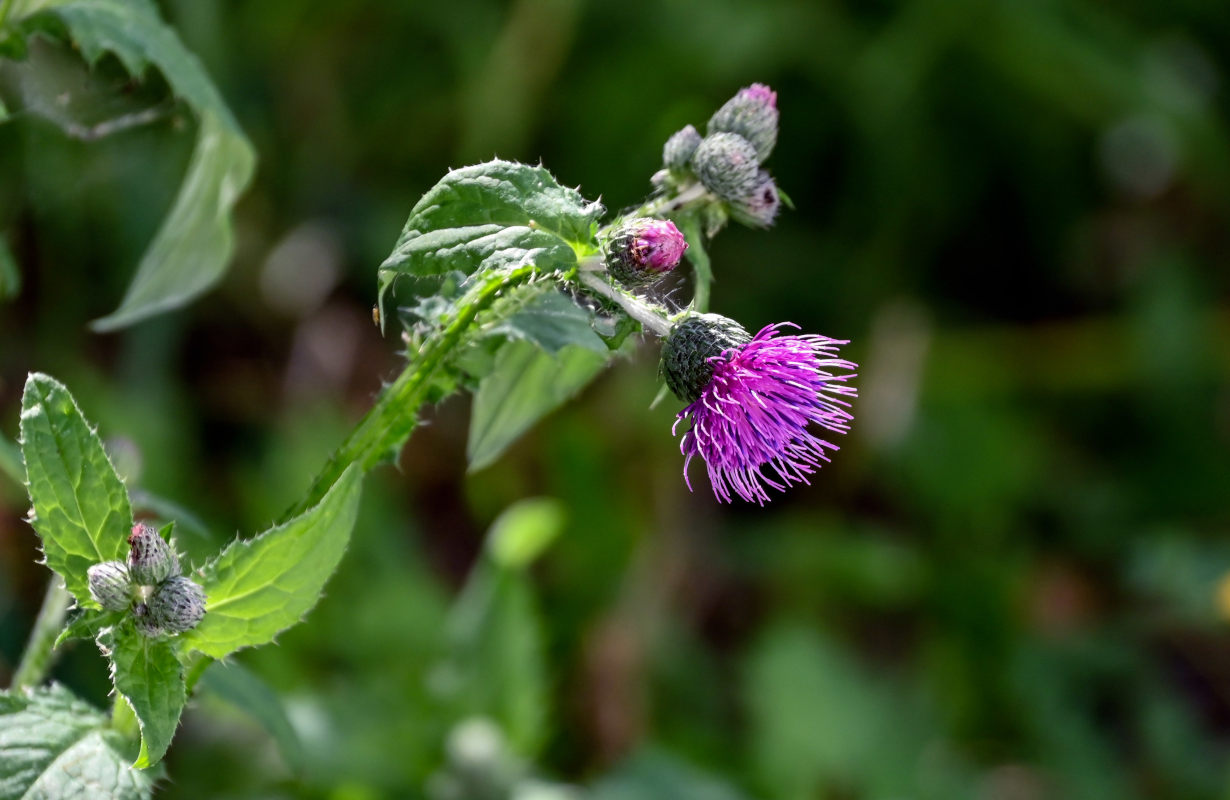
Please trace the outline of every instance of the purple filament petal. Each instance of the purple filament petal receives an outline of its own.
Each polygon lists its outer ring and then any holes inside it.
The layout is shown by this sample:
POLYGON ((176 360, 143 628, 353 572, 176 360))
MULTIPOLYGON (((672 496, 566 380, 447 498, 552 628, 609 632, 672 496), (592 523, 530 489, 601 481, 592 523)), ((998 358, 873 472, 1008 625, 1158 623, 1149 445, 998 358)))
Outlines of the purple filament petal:
POLYGON ((807 476, 815 473, 839 446, 812 433, 812 424, 834 433, 847 433, 852 419, 848 398, 857 396, 857 388, 848 384, 858 364, 836 357, 845 341, 812 334, 778 336, 780 328, 794 324, 780 323, 764 327, 750 342, 709 359, 715 370, 700 397, 679 413, 672 433, 685 418, 692 424, 681 440, 685 482, 692 489, 686 470, 692 458, 698 454, 705 462, 715 495, 723 502, 731 502, 734 496, 762 505, 770 499, 767 489, 783 490, 793 483, 809 483, 807 476))

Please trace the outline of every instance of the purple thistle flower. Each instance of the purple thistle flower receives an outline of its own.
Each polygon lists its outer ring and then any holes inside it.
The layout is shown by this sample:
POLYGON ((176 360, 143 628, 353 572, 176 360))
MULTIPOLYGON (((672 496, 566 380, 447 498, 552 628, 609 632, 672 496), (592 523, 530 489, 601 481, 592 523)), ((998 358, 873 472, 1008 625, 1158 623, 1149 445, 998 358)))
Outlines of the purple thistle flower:
POLYGON ((713 114, 708 124, 708 133, 725 132, 738 134, 753 145, 759 161, 763 163, 773 150, 777 140, 779 119, 779 112, 776 105, 777 94, 766 85, 757 83, 742 89, 713 114))
POLYGON ((608 270, 620 281, 631 286, 647 285, 654 282, 677 266, 688 245, 683 235, 671 221, 653 218, 633 218, 621 224, 613 231, 608 245, 606 263, 608 270))
MULTIPOLYGON (((749 341, 724 348, 719 355, 703 358, 712 371, 702 388, 684 393, 695 395, 679 414, 672 433, 685 418, 692 424, 681 440, 685 482, 692 489, 686 469, 697 454, 705 461, 716 498, 729 503, 733 495, 762 505, 770 499, 767 488, 783 490, 792 483, 809 483, 807 476, 815 473, 839 446, 811 432, 811 423, 833 433, 847 433, 852 416, 847 398, 857 396, 857 389, 846 382, 854 377, 855 363, 838 357, 838 348, 848 342, 813 334, 779 335, 779 329, 794 323, 779 323, 767 326, 749 341)), ((671 361, 664 352, 664 366, 669 382, 671 361)))

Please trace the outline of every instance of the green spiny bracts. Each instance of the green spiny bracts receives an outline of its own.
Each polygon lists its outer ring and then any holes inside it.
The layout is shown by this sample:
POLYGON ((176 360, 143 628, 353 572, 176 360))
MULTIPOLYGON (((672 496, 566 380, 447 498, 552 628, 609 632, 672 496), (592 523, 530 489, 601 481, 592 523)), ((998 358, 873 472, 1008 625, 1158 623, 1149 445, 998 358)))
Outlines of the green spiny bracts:
POLYGON ((736 133, 721 132, 707 136, 697 148, 692 158, 691 164, 697 176, 707 189, 724 200, 734 203, 739 202, 755 189, 758 180, 759 164, 755 147, 736 133))
POLYGON ((698 398, 713 376, 713 366, 708 359, 721 355, 727 349, 742 346, 751 340, 751 334, 735 321, 717 314, 691 314, 675 324, 663 344, 660 370, 672 392, 683 401, 690 403, 698 398))
POLYGON ((707 130, 709 134, 724 132, 737 134, 750 143, 756 151, 758 161, 763 163, 771 153, 777 141, 779 120, 779 114, 776 104, 776 93, 764 84, 754 84, 742 89, 716 112, 709 121, 707 130))
POLYGON ((90 566, 87 572, 90 595, 107 611, 118 611, 128 608, 133 599, 133 587, 127 566, 120 561, 107 561, 90 566))
POLYGON ((175 550, 161 536, 155 528, 138 522, 132 529, 128 542, 131 547, 128 562, 130 574, 136 584, 145 586, 158 584, 172 576, 178 576, 181 570, 175 550))
POLYGON ((154 591, 149 601, 149 620, 160 629, 172 634, 183 632, 195 627, 204 616, 206 599, 203 589, 187 577, 174 576, 161 583, 154 591))
POLYGON ((689 162, 703 139, 694 126, 689 124, 672 135, 665 144, 663 150, 663 164, 669 171, 680 172, 687 170, 689 162))

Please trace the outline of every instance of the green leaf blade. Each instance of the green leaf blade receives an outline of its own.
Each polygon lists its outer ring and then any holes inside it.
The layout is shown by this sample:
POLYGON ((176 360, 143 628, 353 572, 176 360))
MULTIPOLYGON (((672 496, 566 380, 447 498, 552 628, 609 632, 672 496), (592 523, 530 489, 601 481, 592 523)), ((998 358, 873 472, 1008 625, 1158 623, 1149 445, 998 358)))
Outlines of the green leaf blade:
POLYGON ((183 305, 220 281, 233 252, 233 237, 229 214, 254 173, 255 152, 197 58, 184 46, 172 28, 164 24, 155 5, 147 0, 53 0, 19 5, 13 12, 15 20, 28 15, 20 24, 19 32, 43 31, 55 35, 61 25, 88 63, 94 64, 105 52, 114 53, 130 74, 139 79, 151 64, 162 73, 176 96, 183 99, 198 116, 199 126, 194 153, 174 204, 139 263, 136 274, 117 310, 91 324, 96 331, 111 331, 183 305))
POLYGON ((570 344, 552 356, 530 342, 513 340, 502 346, 497 354, 492 372, 484 378, 475 394, 467 445, 468 469, 472 472, 490 465, 515 441, 539 420, 574 396, 598 374, 612 357, 610 353, 602 354, 570 344))
POLYGON ((154 776, 131 768, 105 729, 106 718, 94 707, 78 699, 62 686, 53 686, 15 694, 0 691, 0 800, 50 800, 69 797, 87 797, 102 800, 141 800, 150 796, 154 776))
POLYGON ((577 253, 594 250, 598 220, 604 211, 600 203, 586 201, 577 191, 561 186, 545 168, 512 162, 496 160, 451 171, 419 200, 412 211, 392 252, 378 270, 381 298, 400 275, 429 276, 455 271, 470 274, 481 267, 494 268, 533 264, 541 271, 569 268, 576 263, 577 253))
POLYGON ((103 631, 98 642, 111 654, 114 688, 129 703, 139 722, 141 733, 141 744, 135 767, 146 768, 158 763, 168 748, 178 725, 187 697, 184 675, 172 640, 165 638, 152 638, 139 634, 130 624, 103 631))
POLYGON ((206 613, 199 626, 179 636, 181 652, 194 650, 217 660, 241 648, 266 644, 282 631, 298 623, 316 603, 325 584, 344 554, 357 514, 363 471, 356 465, 349 466, 318 504, 299 516, 252 539, 235 542, 203 569, 199 579, 207 595, 206 613))
POLYGON ((21 447, 34 514, 31 522, 41 538, 46 564, 64 579, 66 587, 83 607, 99 607, 89 594, 87 571, 92 564, 121 558, 132 523, 132 515, 127 493, 97 435, 86 421, 67 388, 48 376, 36 373, 29 377, 24 391, 21 418, 21 447))

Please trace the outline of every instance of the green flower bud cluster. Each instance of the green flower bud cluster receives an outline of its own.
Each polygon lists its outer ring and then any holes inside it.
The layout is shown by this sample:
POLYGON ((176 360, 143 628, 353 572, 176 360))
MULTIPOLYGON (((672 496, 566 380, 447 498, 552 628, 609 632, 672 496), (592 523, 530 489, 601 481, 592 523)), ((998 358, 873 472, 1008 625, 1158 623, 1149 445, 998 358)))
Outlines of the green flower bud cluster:
POLYGON ((107 611, 129 611, 139 632, 152 637, 177 634, 194 628, 205 615, 205 593, 199 585, 183 576, 179 560, 174 548, 151 526, 137 522, 128 538, 130 550, 127 562, 110 561, 92 565, 88 571, 90 595, 107 611))
POLYGON ((654 180, 682 193, 686 187, 698 183, 719 200, 705 214, 710 233, 715 233, 730 216, 747 226, 768 227, 775 219, 782 200, 771 175, 761 166, 771 153, 777 141, 779 114, 776 104, 776 93, 762 83, 743 88, 710 118, 705 138, 690 124, 674 134, 666 142, 663 152, 664 169, 654 180))

